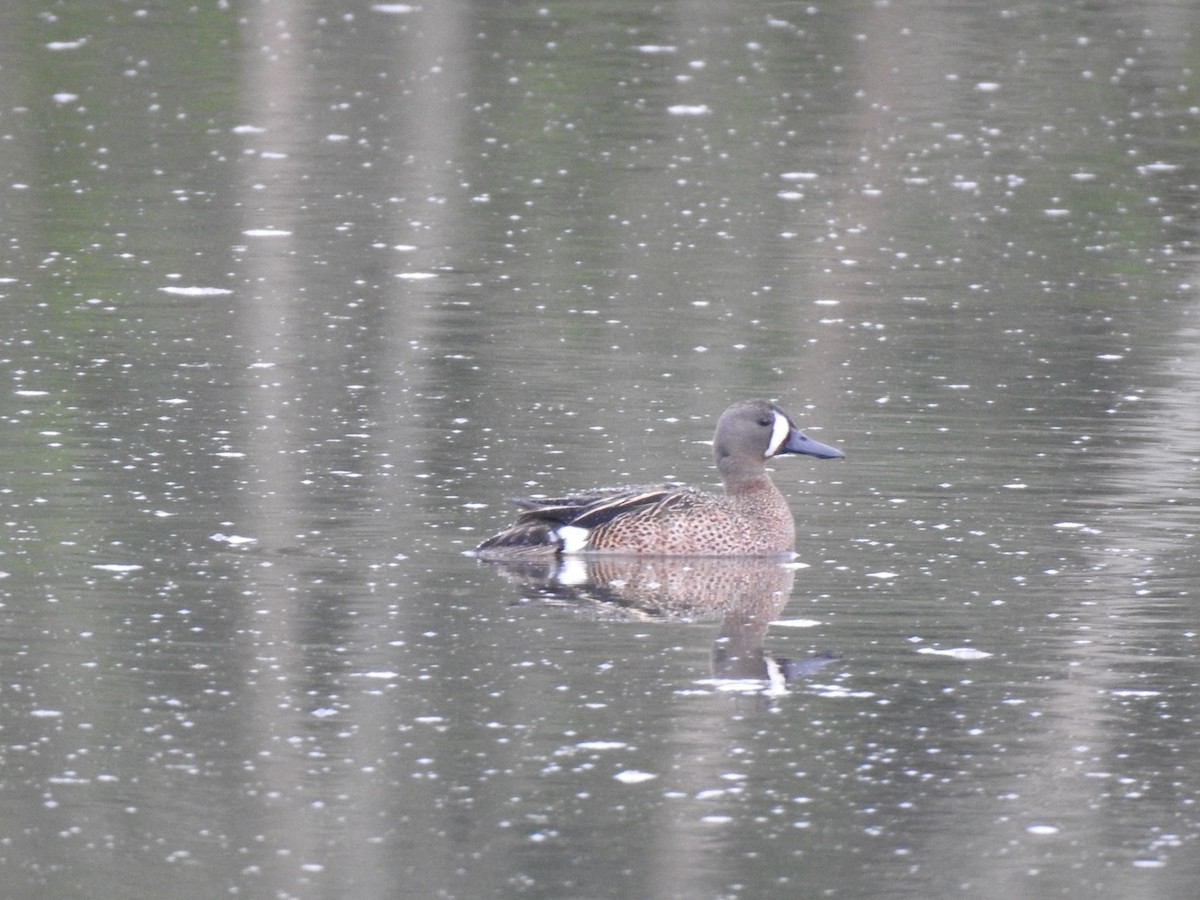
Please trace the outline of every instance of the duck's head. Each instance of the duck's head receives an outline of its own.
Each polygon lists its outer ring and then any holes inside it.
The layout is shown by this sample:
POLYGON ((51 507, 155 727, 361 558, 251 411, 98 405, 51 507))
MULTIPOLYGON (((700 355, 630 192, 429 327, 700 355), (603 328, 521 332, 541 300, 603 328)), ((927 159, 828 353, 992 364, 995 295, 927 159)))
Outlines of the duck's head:
POLYGON ((772 402, 760 398, 739 402, 729 407, 719 418, 713 444, 717 465, 724 474, 762 471, 767 459, 786 454, 808 455, 823 459, 844 458, 844 453, 836 448, 812 439, 799 430, 787 414, 772 402))

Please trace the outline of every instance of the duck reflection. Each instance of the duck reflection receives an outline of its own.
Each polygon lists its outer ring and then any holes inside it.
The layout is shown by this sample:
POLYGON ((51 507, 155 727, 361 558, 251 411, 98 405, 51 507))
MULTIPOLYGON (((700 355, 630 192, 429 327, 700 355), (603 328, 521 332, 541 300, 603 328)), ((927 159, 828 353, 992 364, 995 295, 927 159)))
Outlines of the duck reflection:
POLYGON ((769 625, 778 618, 791 596, 797 565, 775 558, 596 556, 562 556, 533 561, 489 561, 511 582, 535 594, 542 602, 569 607, 578 612, 604 619, 694 621, 721 617, 721 624, 711 650, 712 674, 720 682, 754 682, 758 689, 781 689, 791 680, 811 674, 838 657, 828 653, 802 659, 769 656, 763 647, 769 625))

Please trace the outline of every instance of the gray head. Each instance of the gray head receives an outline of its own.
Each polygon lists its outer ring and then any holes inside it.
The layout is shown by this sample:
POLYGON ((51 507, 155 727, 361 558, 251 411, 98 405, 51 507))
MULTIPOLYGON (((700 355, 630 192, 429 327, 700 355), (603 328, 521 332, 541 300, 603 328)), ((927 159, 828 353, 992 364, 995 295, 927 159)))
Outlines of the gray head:
POLYGON ((740 401, 728 408, 719 419, 713 443, 716 463, 726 482, 753 479, 764 473, 766 459, 785 454, 802 454, 824 459, 845 457, 840 450, 811 439, 798 430, 786 413, 770 401, 759 399, 740 401))

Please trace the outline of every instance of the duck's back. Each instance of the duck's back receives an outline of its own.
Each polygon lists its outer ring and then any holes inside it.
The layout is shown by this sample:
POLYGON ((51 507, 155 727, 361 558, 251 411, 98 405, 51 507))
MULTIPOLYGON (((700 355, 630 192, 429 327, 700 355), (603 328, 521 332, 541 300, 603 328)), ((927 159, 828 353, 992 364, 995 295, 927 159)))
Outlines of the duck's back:
POLYGON ((580 551, 668 555, 769 555, 792 550, 795 527, 786 501, 768 478, 762 484, 734 495, 719 495, 676 484, 608 488, 565 497, 516 500, 524 511, 512 527, 481 544, 476 552, 482 557, 515 557, 580 551))

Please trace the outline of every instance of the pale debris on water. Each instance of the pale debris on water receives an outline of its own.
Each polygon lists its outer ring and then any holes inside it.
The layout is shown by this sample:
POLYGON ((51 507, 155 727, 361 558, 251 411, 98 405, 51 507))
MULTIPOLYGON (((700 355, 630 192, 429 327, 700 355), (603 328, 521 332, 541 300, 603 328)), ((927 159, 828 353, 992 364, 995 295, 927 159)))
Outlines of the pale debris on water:
POLYGON ((198 286, 169 286, 158 288, 159 291, 173 295, 191 297, 203 297, 222 296, 232 294, 233 290, 214 287, 198 286))
POLYGON ((928 647, 922 647, 917 650, 918 653, 948 657, 961 660, 976 660, 992 657, 992 653, 968 647, 964 647, 940 649, 928 647))
POLYGON ((820 626, 821 621, 812 619, 779 619, 769 622, 772 627, 808 628, 820 626))
POLYGON ((636 784, 655 779, 658 777, 656 774, 637 770, 624 770, 614 775, 615 779, 625 784, 636 784))
POLYGON ((256 542, 255 538, 236 535, 227 535, 219 532, 210 535, 210 539, 219 543, 224 543, 233 546, 238 546, 256 542))

